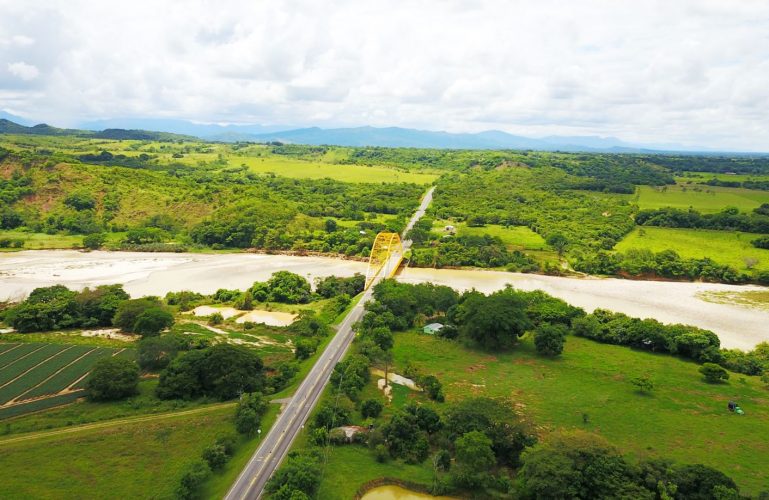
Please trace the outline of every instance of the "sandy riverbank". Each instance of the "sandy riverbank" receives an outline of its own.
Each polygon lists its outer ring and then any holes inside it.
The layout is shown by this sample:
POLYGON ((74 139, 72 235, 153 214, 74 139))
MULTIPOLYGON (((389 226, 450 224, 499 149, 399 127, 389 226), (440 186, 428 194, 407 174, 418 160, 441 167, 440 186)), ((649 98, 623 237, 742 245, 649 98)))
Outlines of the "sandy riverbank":
MULTIPOLYGON (((310 280, 329 275, 350 276, 357 272, 366 273, 366 263, 332 258, 255 254, 189 254, 117 252, 83 252, 65 251, 27 251, 10 254, 0 254, 0 300, 20 299, 36 287, 63 284, 74 289, 103 284, 122 283, 132 296, 163 295, 169 291, 190 290, 210 294, 220 288, 246 289, 255 281, 266 280, 275 271, 288 270, 306 277, 310 280)), ((605 278, 570 278, 479 270, 444 270, 408 268, 398 277, 401 281, 414 283, 429 281, 462 290, 474 288, 487 293, 502 288, 508 283, 522 290, 539 289, 590 311, 600 307, 640 317, 654 318, 666 323, 685 323, 712 330, 720 336, 723 347, 749 349, 761 341, 769 341, 769 312, 735 305, 706 302, 697 296, 702 292, 723 292, 767 289, 762 287, 715 284, 625 280, 605 278)))

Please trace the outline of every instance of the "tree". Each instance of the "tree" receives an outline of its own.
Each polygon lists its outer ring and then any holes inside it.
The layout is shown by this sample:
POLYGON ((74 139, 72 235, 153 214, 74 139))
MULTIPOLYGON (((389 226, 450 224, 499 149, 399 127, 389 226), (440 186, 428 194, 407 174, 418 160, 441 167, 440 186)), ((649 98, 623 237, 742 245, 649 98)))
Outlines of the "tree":
POLYGON ((175 358, 161 374, 156 391, 160 399, 192 399, 202 396, 214 397, 222 400, 233 399, 243 393, 258 392, 264 387, 263 363, 259 356, 248 348, 227 344, 218 344, 209 348, 189 351, 175 358))
POLYGON ((471 431, 458 438, 455 442, 456 458, 458 468, 457 473, 457 477, 461 483, 469 487, 477 486, 482 484, 488 475, 488 471, 496 462, 491 439, 483 433, 478 431, 471 431))
POLYGON ((187 466, 183 474, 179 485, 176 490, 177 497, 181 499, 192 499, 198 497, 200 488, 205 481, 211 474, 211 470, 207 463, 203 460, 197 460, 187 466))
POLYGON ((728 380, 730 376, 728 372, 722 367, 714 363, 704 363, 699 369, 699 371, 703 376, 708 383, 719 383, 728 380))
POLYGON ((157 371, 166 368, 171 361, 176 357, 179 352, 190 349, 190 341, 188 337, 180 334, 168 334, 163 336, 153 337, 147 337, 140 340, 138 344, 138 362, 140 369, 148 371, 157 371))
POLYGON ((325 220, 325 224, 324 222, 326 232, 331 233, 336 231, 338 226, 337 221, 334 219, 329 218, 325 220))
POLYGON ((22 333, 37 331, 47 331, 74 327, 80 325, 82 321, 81 313, 76 298, 78 294, 61 285, 56 285, 49 287, 37 288, 31 292, 28 298, 20 304, 11 308, 6 312, 5 321, 18 331, 22 333))
POLYGON ((278 500, 296 500, 300 498, 309 498, 313 497, 320 483, 322 472, 320 460, 317 454, 313 453, 293 451, 289 453, 286 461, 275 473, 265 487, 271 498, 278 500), (305 495, 304 497, 297 496, 297 493, 305 495))
POLYGON ((560 233, 554 233, 547 237, 546 243, 556 250, 560 258, 562 256, 569 243, 568 239, 564 235, 560 233))
POLYGON ((229 458, 225 448, 222 444, 214 443, 204 449, 202 456, 212 471, 219 470, 225 465, 229 458))
MULTIPOLYGON (((299 275, 288 271, 278 271, 272 275, 266 284, 269 291, 269 300, 277 302, 292 304, 305 303, 309 301, 311 294, 311 289, 310 284, 306 279, 299 275)), ((255 298, 258 295, 254 293, 255 298)))
POLYGON ((126 332, 133 332, 134 327, 139 316, 147 310, 154 308, 163 308, 162 304, 157 297, 143 297, 141 298, 122 301, 117 308, 113 321, 113 325, 126 332))
POLYGON ((542 355, 554 357, 560 355, 563 351, 567 329, 563 324, 555 324, 543 323, 537 327, 534 333, 534 341, 537 352, 542 355))
POLYGON ((440 449, 435 455, 433 459, 433 464, 435 469, 441 471, 446 472, 450 469, 451 465, 451 455, 448 450, 444 449, 440 449))
POLYGON ((268 405, 260 393, 251 393, 242 395, 237 407, 235 421, 236 428, 239 433, 251 436, 255 434, 259 428, 263 416, 267 409, 268 405))
POLYGON ((383 404, 379 400, 373 399, 369 399, 361 402, 361 415, 365 418, 375 418, 379 416, 383 408, 383 404))
POLYGON ((90 374, 86 383, 86 389, 89 399, 96 401, 107 401, 121 399, 138 394, 139 371, 137 365, 132 361, 122 358, 108 357, 99 360, 90 374))
POLYGON ((88 249, 96 250, 102 247, 106 241, 106 235, 103 233, 93 233, 86 235, 83 239, 83 246, 88 249))
POLYGON ((487 296, 477 293, 469 293, 458 307, 456 318, 461 333, 468 338, 476 342, 486 349, 493 350, 497 349, 504 350, 510 349, 517 344, 519 338, 532 325, 526 313, 527 304, 523 298, 510 287, 487 296))
POLYGON ((174 322, 174 318, 172 314, 163 309, 155 307, 147 309, 138 316, 134 325, 133 331, 139 334, 143 337, 150 337, 159 336, 161 331, 171 326, 174 322))
POLYGON ((80 308, 83 319, 83 327, 98 326, 112 326, 112 320, 116 313, 121 302, 129 299, 130 297, 123 289, 122 285, 102 285, 93 289, 89 288, 85 288, 76 296, 76 300, 80 308))
POLYGON ((430 398, 431 399, 439 402, 443 402, 445 398, 442 389, 442 385, 438 378, 433 375, 427 375, 419 378, 418 383, 425 391, 430 398))
POLYGON ((421 463, 429 456, 429 445, 426 434, 419 426, 417 416, 408 412, 401 412, 393 415, 390 421, 382 429, 390 455, 394 458, 402 458, 408 463, 421 463))
POLYGON ((631 380, 631 384, 635 386, 639 392, 644 393, 650 393, 654 388, 654 384, 652 380, 647 376, 639 376, 641 377, 636 377, 631 380))

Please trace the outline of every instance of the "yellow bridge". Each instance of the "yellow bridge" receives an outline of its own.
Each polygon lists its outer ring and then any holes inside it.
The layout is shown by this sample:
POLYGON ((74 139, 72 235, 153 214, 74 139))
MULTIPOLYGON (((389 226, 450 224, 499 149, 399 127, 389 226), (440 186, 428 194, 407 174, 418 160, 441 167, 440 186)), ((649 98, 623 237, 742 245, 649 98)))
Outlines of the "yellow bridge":
POLYGON ((376 237, 371 252, 366 277, 365 287, 367 290, 377 277, 390 278, 396 273, 403 259, 404 249, 399 234, 391 232, 379 232, 376 237))

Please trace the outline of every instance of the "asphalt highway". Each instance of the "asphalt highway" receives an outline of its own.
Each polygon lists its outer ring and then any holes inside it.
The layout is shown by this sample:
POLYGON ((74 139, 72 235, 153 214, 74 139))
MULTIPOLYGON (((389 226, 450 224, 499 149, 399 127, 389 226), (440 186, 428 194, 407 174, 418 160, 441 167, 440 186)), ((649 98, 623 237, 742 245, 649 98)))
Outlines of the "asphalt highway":
MULTIPOLYGON (((355 336, 351 326, 363 317, 365 304, 371 299, 373 286, 383 278, 379 275, 340 324, 334 337, 299 387, 257 449, 225 497, 226 500, 259 499, 267 482, 286 455, 292 443, 304 426, 310 413, 316 404, 325 387, 336 364, 343 357, 355 336)), ((404 232, 404 236, 423 215, 432 200, 433 187, 424 196, 419 207, 410 220, 404 232)), ((411 241, 405 240, 403 244, 404 252, 411 246, 411 241)), ((394 255, 390 257, 392 263, 399 261, 401 255, 394 255)), ((382 269, 389 269, 390 265, 385 265, 382 269)))

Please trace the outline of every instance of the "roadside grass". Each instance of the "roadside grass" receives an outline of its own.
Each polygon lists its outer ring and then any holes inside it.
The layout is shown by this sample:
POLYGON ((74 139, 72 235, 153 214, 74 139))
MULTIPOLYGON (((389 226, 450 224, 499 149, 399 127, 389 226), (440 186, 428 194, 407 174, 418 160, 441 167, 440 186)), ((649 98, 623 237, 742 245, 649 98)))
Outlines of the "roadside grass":
POLYGON ((702 185, 683 185, 679 185, 659 187, 645 186, 639 186, 637 193, 637 203, 640 209, 654 209, 666 207, 671 207, 685 210, 691 208, 704 213, 716 213, 729 206, 737 207, 744 212, 750 211, 763 203, 769 203, 769 191, 765 191, 702 185))
POLYGON ((0 483, 0 498, 109 498, 119 491, 122 498, 173 498, 175 489, 187 464, 200 458, 204 448, 212 444, 218 435, 233 432, 232 407, 227 407, 206 413, 138 423, 8 444, 0 446, 0 467, 3 471, 3 479, 0 483))
POLYGON ((665 228, 645 226, 637 227, 615 246, 616 250, 623 252, 631 248, 644 248, 657 252, 668 249, 674 250, 684 258, 701 258, 708 257, 719 263, 730 265, 738 270, 748 272, 745 259, 754 259, 758 261, 752 269, 759 270, 769 269, 769 250, 756 248, 751 245, 750 241, 760 236, 756 234, 733 231, 727 231, 675 228, 665 228))
MULTIPOLYGON (((248 462, 260 443, 262 438, 265 437, 277 419, 281 405, 275 404, 270 404, 266 413, 262 419, 261 426, 262 431, 261 438, 258 434, 252 437, 242 437, 235 453, 231 459, 227 462, 222 470, 213 474, 205 483, 201 491, 201 498, 223 498, 248 462)), ((268 399, 273 399, 273 396, 267 396, 268 399)), ((234 431, 234 419, 233 421, 233 433, 234 431)), ((235 410, 231 410, 233 415, 235 410)))
POLYGON ((83 398, 69 405, 36 413, 16 417, 5 420, 0 424, 0 435, 17 434, 72 426, 121 418, 184 410, 218 403, 218 401, 201 399, 192 401, 176 400, 159 400, 154 393, 157 383, 157 379, 142 379, 139 384, 139 395, 118 402, 93 402, 83 398))
POLYGON ((230 166, 247 165, 251 171, 263 174, 273 174, 281 176, 304 179, 314 179, 329 178, 344 182, 359 183, 405 183, 428 184, 433 182, 438 176, 433 174, 420 173, 404 171, 386 167, 351 165, 346 165, 307 161, 273 156, 267 157, 239 157, 235 156, 229 158, 230 166))

